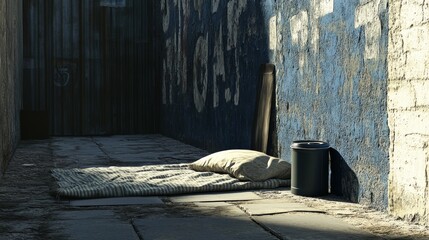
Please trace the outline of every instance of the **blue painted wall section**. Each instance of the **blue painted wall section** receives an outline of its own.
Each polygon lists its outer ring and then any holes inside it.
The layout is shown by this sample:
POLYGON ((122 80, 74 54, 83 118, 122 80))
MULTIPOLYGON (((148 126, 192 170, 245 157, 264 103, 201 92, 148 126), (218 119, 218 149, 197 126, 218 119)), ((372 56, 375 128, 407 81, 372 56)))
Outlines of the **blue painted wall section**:
POLYGON ((163 66, 162 83, 162 125, 163 133, 177 138, 212 151, 229 148, 249 148, 254 114, 256 107, 256 88, 258 80, 259 64, 268 62, 268 49, 265 25, 259 1, 203 1, 199 0, 191 1, 172 1, 164 0, 159 3, 162 16, 165 48, 162 62, 163 66))
POLYGON ((160 1, 160 10, 163 15, 163 27, 165 42, 165 51, 163 58, 162 128, 164 133, 193 144, 213 151, 228 148, 247 148, 250 144, 252 123, 255 105, 258 64, 269 62, 276 64, 276 125, 273 129, 276 152, 284 159, 290 159, 290 145, 293 140, 304 139, 315 139, 327 141, 336 149, 333 178, 336 182, 333 186, 337 192, 356 202, 366 203, 381 209, 387 209, 387 190, 389 167, 389 130, 387 122, 387 51, 388 21, 387 0, 347 1, 334 0, 246 1, 231 0, 227 1, 160 1))
POLYGON ((294 139, 319 139, 329 142, 338 152, 341 159, 334 159, 336 173, 335 180, 337 189, 353 201, 370 204, 379 208, 386 209, 388 200, 387 190, 389 167, 388 149, 389 145, 389 131, 387 123, 387 32, 388 26, 387 1, 340 1, 336 0, 320 1, 277 1, 274 11, 277 16, 277 35, 281 36, 274 59, 278 68, 277 103, 278 138, 281 157, 288 159, 290 155, 289 146, 294 139))

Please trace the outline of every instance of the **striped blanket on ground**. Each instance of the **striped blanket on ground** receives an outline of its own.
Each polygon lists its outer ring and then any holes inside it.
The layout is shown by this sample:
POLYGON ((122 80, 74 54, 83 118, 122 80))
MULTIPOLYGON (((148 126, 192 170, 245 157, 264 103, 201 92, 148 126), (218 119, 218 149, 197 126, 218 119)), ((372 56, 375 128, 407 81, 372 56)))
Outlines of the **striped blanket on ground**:
POLYGON ((73 198, 91 198, 114 197, 137 196, 152 196, 171 195, 188 193, 207 192, 239 190, 262 189, 269 189, 290 186, 290 180, 271 179, 261 182, 240 181, 226 174, 221 174, 209 172, 199 172, 189 169, 188 164, 173 164, 169 165, 155 165, 132 167, 102 167, 75 169, 52 169, 52 175, 57 181, 56 195, 60 197, 73 198))

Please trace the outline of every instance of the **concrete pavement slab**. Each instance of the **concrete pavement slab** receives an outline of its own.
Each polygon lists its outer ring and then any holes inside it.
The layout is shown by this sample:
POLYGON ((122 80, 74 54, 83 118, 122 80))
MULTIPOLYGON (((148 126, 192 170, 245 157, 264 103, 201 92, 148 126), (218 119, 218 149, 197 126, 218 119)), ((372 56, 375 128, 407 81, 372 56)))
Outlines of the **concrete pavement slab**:
POLYGON ((54 218, 61 220, 72 220, 93 219, 112 219, 116 218, 116 216, 114 212, 110 210, 72 210, 68 211, 65 211, 57 212, 55 216, 57 216, 54 218))
POLYGON ((214 193, 201 194, 197 194, 187 195, 172 197, 169 198, 171 202, 177 203, 188 202, 214 202, 237 201, 244 201, 261 199, 262 198, 252 192, 228 192, 218 193, 212 192, 214 193))
POLYGON ((51 230, 55 233, 57 239, 82 240, 116 240, 120 239, 135 240, 140 240, 132 225, 117 219, 81 219, 79 220, 70 220, 58 221, 54 222, 51 230))
POLYGON ((256 222, 269 229, 281 238, 299 240, 311 240, 309 239, 329 240, 333 239, 340 240, 348 240, 377 239, 381 239, 376 236, 361 230, 338 219, 328 215, 319 213, 289 213, 285 214, 258 216, 252 217, 256 222))
POLYGON ((143 163, 148 162, 159 162, 159 157, 162 155, 158 153, 149 152, 145 153, 133 153, 135 154, 128 153, 126 154, 122 153, 117 153, 109 154, 109 155, 113 160, 123 162, 139 162, 143 163))
POLYGON ((200 207, 204 207, 208 208, 213 207, 228 207, 233 206, 232 204, 225 202, 195 202, 194 205, 200 207))
POLYGON ((92 199, 78 200, 74 200, 70 201, 70 205, 73 206, 77 206, 81 207, 88 206, 110 206, 131 205, 161 205, 165 203, 159 198, 157 197, 118 197, 116 198, 102 198, 92 199))
POLYGON ((240 204, 239 205, 242 209, 246 211, 249 215, 254 216, 263 215, 276 214, 294 212, 316 212, 323 213, 325 212, 312 208, 311 208, 302 203, 298 203, 289 201, 282 199, 262 199, 264 200, 252 201, 240 204))
POLYGON ((191 204, 196 207, 194 207, 188 206, 190 210, 191 211, 199 213, 203 213, 217 216, 230 217, 239 217, 237 216, 247 217, 248 215, 236 205, 227 203, 225 202, 196 202, 191 204))
POLYGON ((247 217, 226 217, 212 216, 190 217, 170 217, 159 216, 135 220, 134 224, 140 235, 146 240, 164 239, 187 240, 193 239, 216 240, 231 240, 244 239, 248 240, 273 239, 277 239, 269 233, 265 231, 247 217))

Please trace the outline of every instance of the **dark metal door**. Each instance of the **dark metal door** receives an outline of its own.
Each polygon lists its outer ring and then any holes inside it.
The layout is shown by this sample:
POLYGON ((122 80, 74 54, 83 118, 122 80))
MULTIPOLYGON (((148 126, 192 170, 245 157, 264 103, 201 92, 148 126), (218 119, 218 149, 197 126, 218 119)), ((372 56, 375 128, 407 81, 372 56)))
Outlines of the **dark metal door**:
POLYGON ((130 134, 156 132, 158 121, 159 87, 156 80, 159 69, 156 53, 155 28, 153 0, 142 1, 138 0, 104 1, 82 0, 24 0, 24 110, 48 112, 50 121, 50 134, 55 135, 87 135, 130 134))

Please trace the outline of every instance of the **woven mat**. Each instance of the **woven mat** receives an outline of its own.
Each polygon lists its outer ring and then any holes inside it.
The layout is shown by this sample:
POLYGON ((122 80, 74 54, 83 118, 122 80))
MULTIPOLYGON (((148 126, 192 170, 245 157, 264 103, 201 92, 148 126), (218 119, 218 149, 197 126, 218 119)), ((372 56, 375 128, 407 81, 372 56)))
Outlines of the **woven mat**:
POLYGON ((154 165, 134 167, 103 167, 75 169, 56 169, 52 170, 52 175, 57 181, 56 195, 60 197, 73 198, 91 198, 114 197, 139 196, 150 196, 173 195, 188 193, 224 191, 259 189, 270 189, 280 187, 286 187, 290 186, 290 180, 271 179, 266 181, 260 182, 240 181, 226 174, 221 174, 209 172, 197 172, 188 168, 188 164, 173 164, 171 165, 154 165))

